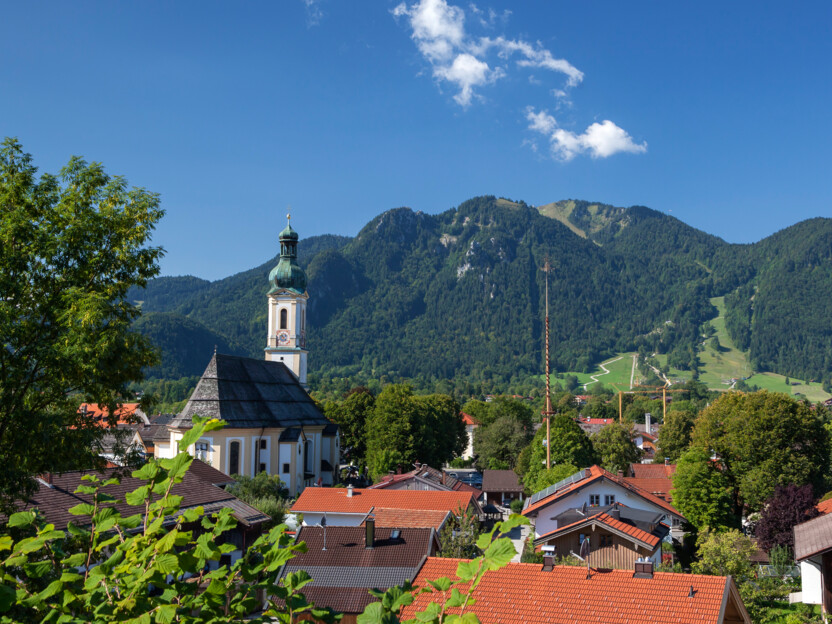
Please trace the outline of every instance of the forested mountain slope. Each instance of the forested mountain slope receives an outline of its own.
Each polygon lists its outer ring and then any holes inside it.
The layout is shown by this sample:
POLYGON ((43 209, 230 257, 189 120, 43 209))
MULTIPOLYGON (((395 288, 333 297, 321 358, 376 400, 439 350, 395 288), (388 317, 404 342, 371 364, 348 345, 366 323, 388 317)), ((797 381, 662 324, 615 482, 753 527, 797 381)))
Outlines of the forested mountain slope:
MULTIPOLYGON (((503 199, 481 196, 435 216, 400 207, 383 213, 367 224, 355 238, 328 236, 301 240, 299 261, 308 273, 310 379, 360 375, 377 379, 466 379, 494 389, 542 370, 544 274, 540 269, 547 254, 551 260, 550 295, 553 359, 558 370, 582 370, 614 352, 640 348, 671 353, 674 366, 694 366, 701 324, 715 313, 707 298, 726 295, 728 329, 745 341, 758 365, 797 373, 799 361, 811 362, 819 375, 829 373, 832 342, 819 313, 832 287, 830 220, 820 219, 795 226, 754 245, 732 245, 659 212, 644 207, 622 208, 571 200, 537 208, 503 199), (810 316, 794 315, 798 303, 810 316)), ((138 329, 154 328, 153 338, 169 357, 163 369, 193 370, 184 360, 195 357, 199 369, 210 355, 171 349, 162 326, 167 322, 181 347, 185 331, 205 330, 201 340, 222 338, 230 351, 260 358, 265 339, 267 275, 277 258, 251 270, 213 283, 188 277, 155 279, 145 291, 132 293, 148 317, 138 329), (159 312, 169 313, 165 319, 152 319, 159 312), (185 326, 182 317, 197 325, 185 326)))

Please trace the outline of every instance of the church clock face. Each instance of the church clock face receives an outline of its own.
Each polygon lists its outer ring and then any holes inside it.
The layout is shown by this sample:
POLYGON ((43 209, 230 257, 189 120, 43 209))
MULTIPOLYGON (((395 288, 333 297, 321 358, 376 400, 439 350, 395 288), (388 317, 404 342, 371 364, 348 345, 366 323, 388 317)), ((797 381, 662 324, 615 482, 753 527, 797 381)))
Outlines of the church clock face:
POLYGON ((289 344, 290 340, 290 336, 289 331, 285 330, 281 330, 277 332, 277 341, 279 346, 285 346, 289 344))

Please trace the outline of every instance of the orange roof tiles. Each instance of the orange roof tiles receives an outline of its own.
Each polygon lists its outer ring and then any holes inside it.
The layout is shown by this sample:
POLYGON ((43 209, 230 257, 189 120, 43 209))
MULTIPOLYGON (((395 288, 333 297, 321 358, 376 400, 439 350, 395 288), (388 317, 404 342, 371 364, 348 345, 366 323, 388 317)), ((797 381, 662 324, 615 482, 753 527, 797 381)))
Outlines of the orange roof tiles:
POLYGON ((602 524, 613 530, 623 533, 653 548, 657 546, 660 540, 658 536, 652 534, 639 528, 612 517, 605 513, 601 513, 594 516, 589 517, 564 526, 543 535, 535 539, 535 543, 545 539, 568 531, 566 530, 580 526, 578 525, 602 524))
POLYGON ((670 513, 680 518, 684 518, 674 507, 664 500, 634 485, 596 465, 584 470, 589 474, 583 479, 573 483, 530 505, 522 511, 522 515, 528 515, 572 493, 601 478, 605 478, 619 485, 670 513))
POLYGON ((819 502, 816 506, 817 510, 822 514, 827 514, 832 512, 832 498, 824 501, 819 502))
POLYGON ((433 528, 438 531, 443 527, 451 512, 443 510, 423 510, 403 509, 377 508, 372 511, 375 518, 376 527, 399 528, 433 528))
MULTIPOLYGON (((593 571, 588 579, 585 567, 555 566, 552 571, 543 571, 540 564, 511 563, 502 569, 486 572, 474 593, 475 604, 468 607, 483 623, 522 624, 566 623, 573 624, 625 623, 676 624, 720 624, 723 599, 732 598, 733 612, 741 612, 744 619, 748 621, 744 608, 736 603, 736 591, 732 591, 733 581, 726 577, 656 572, 653 578, 634 578, 631 570, 593 571), (694 596, 689 596, 692 587, 694 596)), ((459 559, 431 558, 427 560, 414 581, 414 586, 430 588, 426 581, 444 577, 455 579, 459 559)), ((402 620, 412 618, 434 600, 441 602, 441 597, 431 593, 418 594, 412 604, 404 609, 402 620)))
MULTIPOLYGON (((124 403, 115 413, 118 425, 142 423, 147 421, 147 419, 139 408, 139 403, 124 403)), ((103 426, 109 426, 107 422, 109 411, 106 406, 102 406, 94 403, 82 403, 79 407, 79 413, 83 413, 103 426)))
POLYGON ((291 512, 310 513, 318 512, 366 514, 373 508, 407 509, 414 510, 442 510, 456 513, 458 509, 467 510, 472 504, 478 513, 480 511, 472 492, 462 491, 429 491, 407 490, 369 489, 354 488, 352 497, 347 497, 347 488, 328 488, 306 487, 291 508, 291 512))
POLYGON ((662 499, 671 502, 670 490, 673 488, 672 479, 654 478, 646 478, 624 477, 625 481, 662 499))
POLYGON ((470 425, 477 426, 479 425, 479 421, 470 415, 464 412, 460 412, 464 425, 470 425))
POLYGON ((676 470, 676 464, 648 464, 632 463, 629 467, 633 477, 643 479, 653 479, 664 478, 671 479, 676 470))

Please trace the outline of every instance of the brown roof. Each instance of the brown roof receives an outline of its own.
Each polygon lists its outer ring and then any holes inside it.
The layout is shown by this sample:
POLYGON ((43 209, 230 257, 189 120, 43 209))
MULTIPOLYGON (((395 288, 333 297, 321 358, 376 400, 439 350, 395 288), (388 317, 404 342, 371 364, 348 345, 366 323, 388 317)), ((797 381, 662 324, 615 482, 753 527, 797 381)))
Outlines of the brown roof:
POLYGON ((412 528, 401 529, 398 539, 392 539, 392 529, 376 527, 374 548, 365 548, 365 527, 330 526, 325 528, 304 526, 299 532, 297 541, 306 543, 308 552, 298 554, 286 564, 283 575, 304 569, 314 580, 303 588, 304 595, 319 607, 328 607, 344 613, 360 613, 366 605, 377 600, 368 593, 369 588, 385 589, 413 579, 426 558, 436 550, 438 544, 434 529, 412 528), (324 532, 326 541, 326 550, 324 550, 324 532))
POLYGON ((671 479, 676 470, 676 464, 650 464, 632 463, 629 472, 632 477, 642 479, 671 479))
MULTIPOLYGON (((87 471, 77 471, 52 476, 52 485, 41 482, 38 490, 27 503, 19 506, 18 510, 29 510, 38 508, 44 516, 47 522, 54 524, 56 529, 61 530, 65 529, 70 521, 79 524, 83 522, 83 517, 74 516, 67 510, 81 503, 93 503, 92 495, 74 493, 79 485, 90 485, 81 478, 88 474, 95 474, 103 481, 117 474, 116 469, 107 469, 101 472, 87 471)), ((181 509, 203 505, 207 510, 210 504, 213 511, 226 506, 234 508, 234 516, 248 524, 256 524, 270 519, 225 491, 204 480, 194 472, 192 468, 185 474, 182 482, 174 485, 171 490, 171 494, 183 497, 181 509)), ((118 484, 108 485, 102 491, 123 501, 126 493, 134 491, 147 482, 128 476, 123 476, 118 484)), ((124 516, 143 513, 143 507, 130 506, 126 502, 119 502, 113 506, 124 516)))
POLYGON ((189 472, 194 474, 203 480, 216 486, 220 487, 224 485, 235 483, 235 480, 231 477, 204 462, 199 459, 194 459, 189 470, 189 472))
POLYGON ((520 484, 518 475, 512 470, 489 470, 487 469, 483 471, 483 492, 522 492, 524 487, 520 484))
POLYGON ((313 487, 304 489, 290 510, 297 513, 318 512, 365 514, 375 507, 420 510, 438 510, 454 512, 468 510, 471 505, 478 514, 480 510, 473 493, 465 491, 420 491, 416 490, 354 489, 352 497, 347 496, 348 488, 323 488, 313 487))
POLYGON ((422 510, 379 508, 374 508, 373 513, 377 527, 400 528, 432 528, 438 531, 442 528, 447 520, 451 515, 451 511, 437 510, 422 510))
MULTIPOLYGON (((656 572, 652 578, 635 578, 631 570, 592 571, 588 579, 586 567, 556 566, 550 571, 543 571, 540 564, 509 563, 505 568, 486 572, 473 595, 475 602, 469 609, 483 622, 500 622, 504 624, 548 624, 552 623, 589 624, 607 623, 626 624, 721 624, 729 615, 732 621, 751 623, 731 577, 656 572)), ((415 585, 430 589, 426 581, 444 577, 455 578, 459 559, 428 558, 416 578, 415 585)), ((412 605, 404 609, 401 620, 412 618, 430 602, 441 598, 429 592, 417 595, 412 605)))
POLYGON ((795 560, 799 561, 832 549, 832 514, 826 514, 794 526, 795 560))
POLYGON ((478 499, 482 491, 459 480, 451 476, 444 472, 424 464, 411 471, 403 474, 388 475, 383 477, 381 481, 368 487, 368 489, 382 489, 397 484, 418 478, 430 484, 438 486, 438 489, 446 489, 456 491, 469 491, 474 493, 478 499))

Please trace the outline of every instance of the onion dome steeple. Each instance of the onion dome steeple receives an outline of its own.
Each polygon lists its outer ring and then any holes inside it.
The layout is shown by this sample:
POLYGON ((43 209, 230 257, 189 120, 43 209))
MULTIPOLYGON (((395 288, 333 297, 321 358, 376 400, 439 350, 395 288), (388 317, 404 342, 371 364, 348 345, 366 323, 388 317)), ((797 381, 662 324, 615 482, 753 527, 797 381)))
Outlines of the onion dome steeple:
POLYGON ((291 215, 287 215, 287 227, 279 234, 280 248, 280 258, 276 267, 270 272, 269 279, 271 287, 269 294, 281 290, 290 290, 302 295, 306 290, 307 278, 305 272, 297 263, 297 249, 298 235, 289 222, 291 215))

